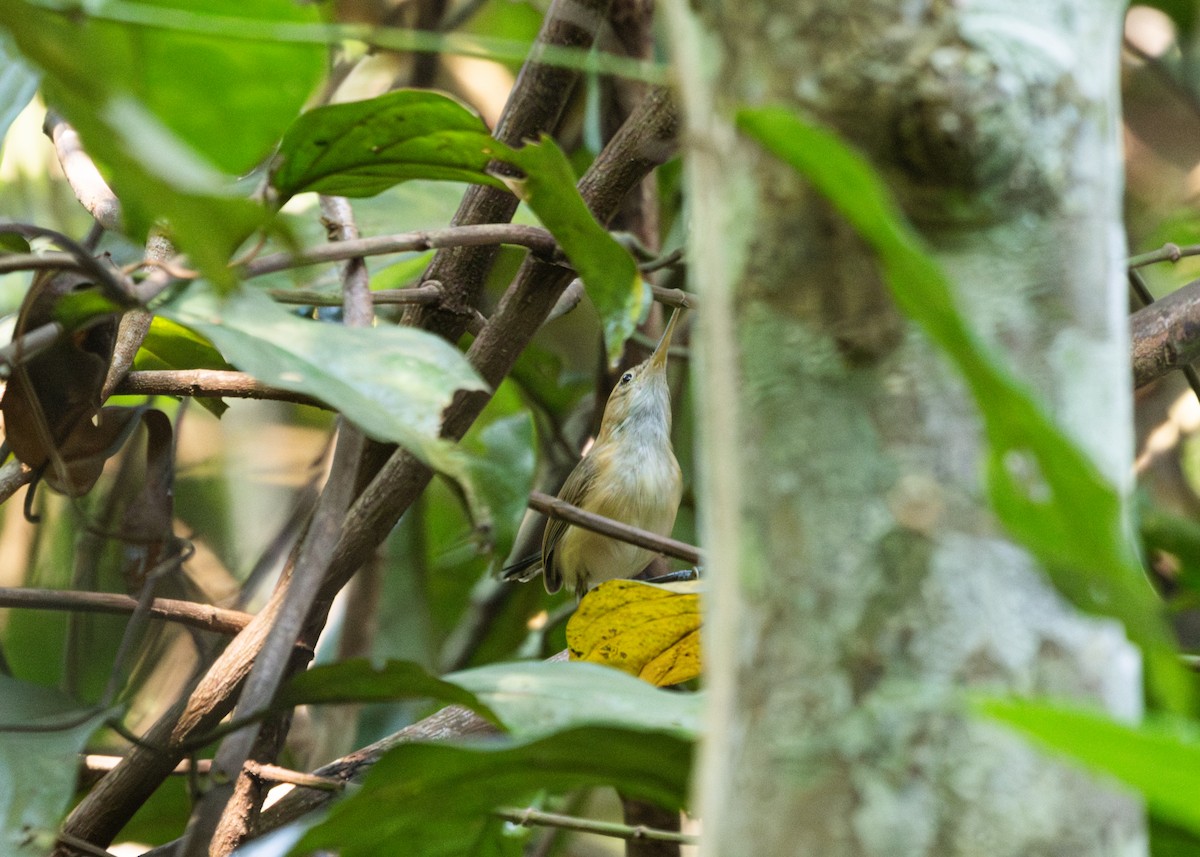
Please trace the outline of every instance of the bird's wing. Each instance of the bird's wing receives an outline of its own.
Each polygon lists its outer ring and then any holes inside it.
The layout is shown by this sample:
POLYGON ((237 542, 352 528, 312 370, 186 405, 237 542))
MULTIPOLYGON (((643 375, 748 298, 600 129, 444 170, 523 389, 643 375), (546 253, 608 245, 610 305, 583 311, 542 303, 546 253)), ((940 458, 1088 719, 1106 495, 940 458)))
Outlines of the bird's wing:
MULTIPOLYGON (((564 574, 556 554, 559 543, 571 525, 567 522, 556 518, 550 518, 543 537, 542 552, 545 585, 548 592, 555 593, 563 586, 564 574)), ((589 461, 589 456, 581 460, 571 472, 558 495, 560 499, 579 505, 583 498, 587 497, 595 477, 594 461, 589 461)))
POLYGON ((502 568, 500 575, 502 580, 525 582, 531 579, 541 571, 541 554, 530 554, 502 568))

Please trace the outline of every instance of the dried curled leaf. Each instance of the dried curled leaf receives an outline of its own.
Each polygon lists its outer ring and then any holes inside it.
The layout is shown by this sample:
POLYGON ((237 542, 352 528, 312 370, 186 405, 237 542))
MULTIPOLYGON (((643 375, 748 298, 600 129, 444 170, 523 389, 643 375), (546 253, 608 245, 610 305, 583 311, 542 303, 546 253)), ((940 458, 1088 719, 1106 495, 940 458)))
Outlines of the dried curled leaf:
POLYGON ((137 416, 116 408, 101 408, 101 391, 111 358, 121 311, 85 278, 70 272, 37 278, 21 309, 16 330, 22 333, 56 321, 67 331, 55 344, 22 363, 13 373, 0 404, 9 447, 18 459, 35 470, 45 469, 44 479, 53 489, 76 497, 87 493, 98 479, 106 459, 115 451, 132 427, 137 416))
POLYGON ((566 627, 567 640, 571 658, 615 667, 660 687, 682 683, 700 675, 702 666, 700 650, 700 597, 695 584, 663 586, 627 580, 613 580, 600 585, 585 596, 566 627))

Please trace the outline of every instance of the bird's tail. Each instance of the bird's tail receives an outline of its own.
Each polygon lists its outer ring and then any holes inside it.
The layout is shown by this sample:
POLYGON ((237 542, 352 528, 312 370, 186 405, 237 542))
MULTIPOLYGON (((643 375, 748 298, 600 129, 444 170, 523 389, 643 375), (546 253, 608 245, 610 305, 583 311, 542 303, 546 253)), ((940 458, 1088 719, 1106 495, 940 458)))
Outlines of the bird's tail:
POLYGON ((530 580, 542 571, 541 554, 534 553, 514 562, 503 568, 500 574, 502 580, 513 582, 526 582, 530 580))

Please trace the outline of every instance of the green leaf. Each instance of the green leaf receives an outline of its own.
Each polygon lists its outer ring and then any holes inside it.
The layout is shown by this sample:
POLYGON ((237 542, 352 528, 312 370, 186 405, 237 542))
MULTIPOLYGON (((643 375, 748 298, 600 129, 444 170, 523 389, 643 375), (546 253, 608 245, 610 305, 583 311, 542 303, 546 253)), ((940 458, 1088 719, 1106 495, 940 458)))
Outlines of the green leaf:
POLYGON ((1169 717, 1159 717, 1136 726, 1117 722, 1098 712, 1058 705, 1044 701, 992 698, 976 700, 975 706, 982 714, 1011 726, 1050 748, 1070 756, 1091 768, 1108 773, 1135 789, 1144 797, 1151 812, 1157 817, 1195 832, 1200 832, 1200 805, 1195 798, 1200 792, 1200 722, 1169 717))
POLYGON ((575 175, 565 155, 550 137, 544 135, 538 145, 530 145, 497 157, 521 168, 527 174, 524 179, 505 179, 514 192, 531 208, 557 241, 584 283, 588 296, 601 318, 609 363, 614 365, 620 358, 624 343, 633 332, 649 304, 650 296, 631 255, 598 223, 577 191, 575 175))
POLYGON ((473 692, 493 709, 510 731, 519 736, 531 736, 584 725, 605 725, 636 729, 662 729, 693 739, 699 735, 703 701, 703 694, 662 690, 618 670, 584 662, 545 662, 540 661, 489 665, 446 675, 445 680, 473 692))
POLYGON ((0 25, 9 29, 22 53, 46 73, 43 88, 47 100, 77 128, 88 151, 106 171, 122 205, 127 227, 138 237, 162 217, 170 222, 172 239, 192 256, 192 262, 227 287, 234 281, 224 267, 234 249, 265 220, 266 209, 232 192, 233 179, 262 161, 317 84, 325 62, 322 46, 253 40, 239 35, 219 36, 156 26, 156 19, 182 10, 194 17, 235 24, 239 19, 281 22, 317 22, 316 9, 286 0, 146 0, 124 4, 142 23, 121 22, 75 9, 59 12, 26 0, 8 0, 0 5, 0 25))
POLYGON ((7 34, 0 30, 0 149, 13 121, 32 99, 37 89, 39 81, 39 74, 21 59, 7 34))
POLYGON ((187 32, 155 26, 156 12, 168 17, 174 9, 235 26, 238 19, 278 22, 318 22, 317 9, 287 0, 143 0, 125 5, 140 12, 146 24, 126 23, 87 14, 88 5, 59 12, 25 0, 6 0, 0 9, 0 19, 13 34, 22 52, 46 71, 46 91, 51 103, 63 102, 108 122, 111 110, 123 100, 132 100, 162 124, 171 134, 226 174, 240 175, 263 160, 315 88, 324 68, 324 49, 319 46, 187 32))
POLYGON ((188 328, 162 316, 154 316, 134 363, 134 369, 197 369, 228 370, 233 368, 223 357, 210 341, 188 328))
POLYGON ((51 317, 69 331, 76 331, 82 329, 92 322, 108 319, 115 314, 119 315, 123 309, 105 294, 103 289, 97 286, 85 286, 63 295, 54 302, 51 317))
MULTIPOLYGON (((232 368, 211 343, 193 331, 161 316, 155 316, 135 357, 133 367, 136 371, 151 370, 195 370, 199 369, 228 370, 232 368)), ((195 402, 219 418, 229 406, 220 398, 207 397, 196 397, 195 402)))
POLYGON ((7 253, 27 253, 31 252, 31 248, 27 240, 22 236, 16 233, 10 232, 0 233, 0 252, 7 253))
POLYGON ((473 693, 459 685, 432 676, 419 665, 408 661, 389 661, 378 668, 363 658, 339 663, 315 666, 291 680, 281 692, 278 703, 286 708, 300 705, 363 702, 386 702, 404 699, 425 698, 461 705, 496 723, 501 719, 473 693))
POLYGON ((374 195, 398 183, 413 179, 464 181, 504 188, 501 182, 485 172, 495 144, 479 116, 447 95, 421 90, 399 90, 368 100, 319 107, 300 116, 283 137, 270 183, 286 198, 304 190, 359 198, 374 195))
POLYGON ((1038 558, 1059 590, 1084 610, 1120 619, 1147 659, 1151 686, 1163 703, 1179 712, 1190 707, 1192 688, 1176 658, 1171 634, 1159 611, 1159 601, 1142 572, 1120 497, 1090 459, 1054 423, 1027 389, 1014 379, 967 324, 955 306, 951 284, 930 257, 867 162, 830 133, 806 123, 784 108, 741 109, 737 127, 812 182, 877 254, 896 303, 952 361, 966 381, 983 418, 988 444, 987 479, 994 510, 1011 534, 1038 558))
POLYGON ((387 753, 369 772, 360 791, 333 807, 326 821, 310 830, 291 853, 298 855, 322 848, 336 848, 343 857, 372 857, 392 851, 399 842, 408 857, 448 857, 479 853, 491 812, 501 806, 522 805, 541 790, 560 791, 599 785, 615 786, 627 794, 672 808, 682 806, 687 797, 692 751, 691 743, 669 733, 585 727, 526 742, 498 742, 481 745, 404 744, 387 753))
POLYGON ((1142 511, 1139 520, 1139 527, 1146 552, 1161 551, 1172 555, 1178 561, 1178 572, 1172 581, 1194 594, 1200 593, 1200 524, 1191 519, 1170 514, 1160 509, 1147 509, 1142 511))
POLYGON ((436 93, 402 90, 369 100, 316 108, 300 117, 285 136, 270 181, 284 198, 306 189, 347 196, 371 196, 399 182, 416 178, 464 180, 500 187, 508 186, 528 205, 555 238, 578 273, 602 320, 610 361, 615 362, 649 303, 649 295, 631 255, 596 221, 576 188, 576 176, 566 156, 549 136, 516 151, 490 137, 480 119, 456 101, 436 93), (526 174, 524 179, 489 175, 485 169, 494 158, 519 168, 526 174))
POLYGON ((78 759, 88 740, 107 716, 108 712, 80 708, 78 702, 54 690, 0 675, 0 847, 0 851, 12 857, 42 857, 53 847, 59 825, 76 787, 78 759), (40 727, 39 731, 11 731, 15 726, 40 727))
POLYGON ((282 309, 264 295, 244 288, 222 298, 199 282, 158 310, 160 314, 207 337, 234 366, 273 386, 312 396, 335 408, 375 439, 400 443, 432 466, 458 473, 463 469, 450 446, 438 437, 442 413, 456 391, 487 389, 459 351, 437 336, 419 330, 388 325, 357 329, 302 320, 282 309))

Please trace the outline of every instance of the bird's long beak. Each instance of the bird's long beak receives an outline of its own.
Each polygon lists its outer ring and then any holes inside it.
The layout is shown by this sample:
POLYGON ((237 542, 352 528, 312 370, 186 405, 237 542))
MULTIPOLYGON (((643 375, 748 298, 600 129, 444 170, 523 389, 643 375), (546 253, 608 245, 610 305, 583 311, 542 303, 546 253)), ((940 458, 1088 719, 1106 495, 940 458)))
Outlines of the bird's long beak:
POLYGON ((651 356, 649 360, 650 368, 659 371, 665 371, 672 336, 677 320, 683 313, 682 308, 676 308, 672 313, 661 339, 651 356))

